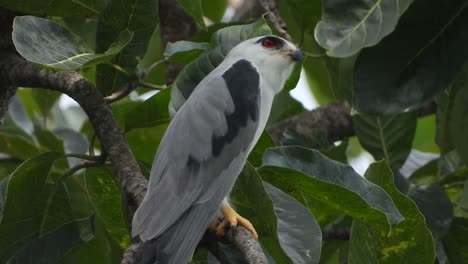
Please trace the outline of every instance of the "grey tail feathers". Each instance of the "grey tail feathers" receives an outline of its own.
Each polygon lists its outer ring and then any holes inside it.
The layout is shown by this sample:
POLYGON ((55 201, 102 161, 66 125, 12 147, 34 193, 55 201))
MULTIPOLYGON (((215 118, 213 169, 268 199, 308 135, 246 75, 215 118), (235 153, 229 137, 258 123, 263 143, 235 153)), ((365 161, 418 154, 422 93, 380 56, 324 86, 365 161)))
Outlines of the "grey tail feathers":
POLYGON ((218 207, 220 203, 215 198, 205 203, 194 205, 188 210, 170 227, 159 236, 154 239, 144 242, 138 258, 137 256, 137 263, 142 264, 184 264, 189 262, 196 248, 218 207))

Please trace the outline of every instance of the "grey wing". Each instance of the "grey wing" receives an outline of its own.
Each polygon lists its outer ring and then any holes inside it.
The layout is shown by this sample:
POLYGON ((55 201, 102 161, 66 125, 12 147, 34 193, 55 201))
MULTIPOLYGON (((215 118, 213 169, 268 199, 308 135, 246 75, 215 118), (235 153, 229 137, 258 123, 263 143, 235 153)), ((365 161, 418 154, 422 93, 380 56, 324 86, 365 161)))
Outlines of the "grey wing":
MULTIPOLYGON (((203 207, 210 220, 221 201, 228 193, 243 166, 250 145, 258 128, 260 93, 260 77, 256 68, 248 60, 239 60, 223 73, 209 75, 201 83, 175 116, 161 142, 153 166, 148 191, 142 203, 135 214, 132 225, 132 236, 139 235, 143 241, 156 238, 182 217, 191 207, 196 208, 203 207), (218 201, 215 205, 209 200, 215 196, 218 201), (196 206, 206 204, 211 206, 196 206)), ((196 227, 204 232, 205 226, 196 227)), ((206 215, 197 211, 196 215, 206 215)), ((184 215, 195 215, 189 212, 184 215)), ((205 224, 207 220, 203 220, 201 224, 205 224)), ((193 223, 193 218, 187 220, 193 223)))

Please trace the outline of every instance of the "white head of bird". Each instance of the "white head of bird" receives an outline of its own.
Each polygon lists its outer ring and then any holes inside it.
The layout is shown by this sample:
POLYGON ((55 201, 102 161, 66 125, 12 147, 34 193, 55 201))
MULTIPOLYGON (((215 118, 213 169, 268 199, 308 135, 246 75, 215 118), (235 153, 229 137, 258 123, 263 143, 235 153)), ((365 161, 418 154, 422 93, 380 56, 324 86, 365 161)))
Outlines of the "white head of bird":
POLYGON ((295 63, 302 59, 302 54, 296 46, 288 41, 278 36, 269 35, 249 39, 242 42, 233 48, 229 53, 223 62, 230 63, 230 61, 238 60, 243 58, 252 62, 257 68, 264 81, 269 82, 266 86, 277 88, 276 93, 280 91, 291 74, 295 63))

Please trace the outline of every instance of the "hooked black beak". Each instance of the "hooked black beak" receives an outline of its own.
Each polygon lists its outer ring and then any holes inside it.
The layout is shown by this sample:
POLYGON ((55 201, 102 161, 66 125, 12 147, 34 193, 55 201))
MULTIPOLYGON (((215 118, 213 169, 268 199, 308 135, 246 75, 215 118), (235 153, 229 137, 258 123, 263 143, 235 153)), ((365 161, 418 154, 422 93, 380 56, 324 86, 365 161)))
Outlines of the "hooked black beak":
POLYGON ((301 61, 302 59, 302 54, 300 50, 298 49, 294 51, 292 51, 289 53, 287 54, 295 61, 301 61))

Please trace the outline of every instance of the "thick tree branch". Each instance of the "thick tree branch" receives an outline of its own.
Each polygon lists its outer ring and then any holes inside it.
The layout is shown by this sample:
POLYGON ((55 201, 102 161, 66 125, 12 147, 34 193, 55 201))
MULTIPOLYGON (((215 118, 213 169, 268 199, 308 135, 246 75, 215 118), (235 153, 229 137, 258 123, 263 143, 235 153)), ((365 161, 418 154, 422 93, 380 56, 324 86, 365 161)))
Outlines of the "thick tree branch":
POLYGON ((243 226, 238 226, 234 228, 230 228, 226 234, 226 238, 231 242, 238 248, 243 252, 245 258, 249 264, 267 264, 268 262, 266 256, 265 256, 261 247, 257 240, 252 237, 252 233, 243 226))
POLYGON ((133 156, 129 146, 123 136, 113 117, 110 109, 99 92, 83 77, 75 72, 54 72, 42 69, 26 61, 15 53, 9 52, 0 52, 0 78, 4 84, 9 86, 40 87, 59 91, 71 97, 81 106, 88 116, 97 136, 100 140, 104 151, 108 156, 118 176, 121 188, 127 194, 138 204, 142 201, 146 191, 147 181, 145 177, 141 174, 138 164, 133 156))
POLYGON ((277 4, 275 0, 259 0, 261 6, 267 13, 267 17, 269 21, 273 24, 275 28, 278 32, 280 36, 289 41, 292 42, 292 37, 288 34, 287 30, 287 26, 283 19, 281 18, 279 14, 279 10, 277 4))
POLYGON ((268 131, 277 144, 287 144, 288 140, 288 131, 292 130, 310 143, 310 147, 321 148, 324 141, 329 143, 349 137, 354 135, 354 129, 350 112, 350 105, 345 101, 337 101, 328 105, 317 108, 312 111, 307 111, 289 118, 269 128, 268 131))

